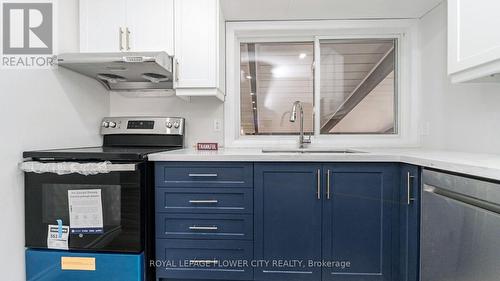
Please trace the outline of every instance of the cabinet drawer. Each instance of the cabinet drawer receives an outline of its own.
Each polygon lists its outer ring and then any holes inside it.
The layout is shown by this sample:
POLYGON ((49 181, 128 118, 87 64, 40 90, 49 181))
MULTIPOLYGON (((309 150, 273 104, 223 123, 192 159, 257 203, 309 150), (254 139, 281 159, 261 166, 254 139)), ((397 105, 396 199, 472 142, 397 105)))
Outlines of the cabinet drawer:
POLYGON ((163 187, 200 187, 204 188, 209 187, 253 187, 253 163, 198 163, 182 162, 170 163, 162 162, 156 164, 156 185, 163 187))
MULTIPOLYGON (((52 281, 82 281, 86 280, 101 281, 110 281, 114 280, 127 281, 144 281, 144 255, 112 253, 71 252, 67 251, 41 250, 27 249, 25 257, 26 259, 26 280, 35 281, 49 280, 52 281)), ((13 280, 8 278, 1 280, 13 280)))
POLYGON ((253 211, 253 189, 241 188, 156 188, 156 212, 194 213, 244 213, 251 214, 253 211))
POLYGON ((249 264, 253 257, 253 244, 249 241, 226 241, 204 240, 156 239, 156 252, 157 260, 164 264, 156 268, 157 278, 188 279, 205 279, 228 280, 252 280, 253 276, 253 271, 249 264), (245 261, 248 265, 244 265, 245 261))
POLYGON ((237 215, 215 214, 157 214, 156 219, 156 233, 158 238, 200 239, 222 239, 245 240, 253 240, 253 215, 237 215))

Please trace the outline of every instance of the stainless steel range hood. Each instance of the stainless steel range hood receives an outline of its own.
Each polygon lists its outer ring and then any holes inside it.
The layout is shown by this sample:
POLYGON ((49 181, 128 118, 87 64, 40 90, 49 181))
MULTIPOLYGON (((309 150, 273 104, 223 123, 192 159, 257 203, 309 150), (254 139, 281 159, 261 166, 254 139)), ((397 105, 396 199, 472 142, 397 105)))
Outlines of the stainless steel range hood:
POLYGON ((115 91, 163 90, 173 90, 173 64, 171 56, 164 52, 132 52, 128 53, 69 53, 58 55, 58 65, 84 75, 95 79, 102 83, 108 90, 115 91))

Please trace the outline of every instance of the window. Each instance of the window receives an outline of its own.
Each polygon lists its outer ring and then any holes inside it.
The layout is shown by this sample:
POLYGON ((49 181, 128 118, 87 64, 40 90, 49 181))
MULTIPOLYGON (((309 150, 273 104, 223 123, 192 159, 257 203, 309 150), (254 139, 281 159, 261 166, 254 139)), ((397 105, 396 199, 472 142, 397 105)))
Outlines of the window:
POLYGON ((226 93, 224 107, 224 142, 227 147, 264 147, 296 145, 300 122, 289 122, 292 105, 297 100, 304 104, 305 133, 312 134, 312 146, 323 147, 405 147, 419 145, 419 116, 420 108, 419 87, 413 82, 418 80, 419 66, 417 20, 327 20, 321 21, 230 22, 226 23, 226 93))
POLYGON ((240 97, 241 135, 270 135, 297 134, 299 130, 299 122, 293 123, 289 122, 292 105, 297 100, 302 102, 304 113, 304 131, 312 134, 314 126, 313 120, 314 82, 314 74, 312 68, 314 57, 314 42, 298 43, 288 43, 240 43, 240 97))
MULTIPOLYGON (((350 39, 348 40, 320 40, 320 47, 320 112, 320 134, 397 134, 397 114, 395 69, 396 63, 396 39, 350 39)), ((314 73, 313 69, 314 53, 314 42, 309 42, 278 42, 273 43, 240 43, 240 97, 241 135, 285 135, 298 134, 299 122, 289 123, 291 105, 296 101, 301 101, 304 108, 304 132, 314 133, 314 73)))
POLYGON ((397 134, 397 128, 396 77, 395 73, 396 59, 396 40, 366 39, 357 39, 353 40, 320 40, 321 59, 320 120, 320 134, 397 134))

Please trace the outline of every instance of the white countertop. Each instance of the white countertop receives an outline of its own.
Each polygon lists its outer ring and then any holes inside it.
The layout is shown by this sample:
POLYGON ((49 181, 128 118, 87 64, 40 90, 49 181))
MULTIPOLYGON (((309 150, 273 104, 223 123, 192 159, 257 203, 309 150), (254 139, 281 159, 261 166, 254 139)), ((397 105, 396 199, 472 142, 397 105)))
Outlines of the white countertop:
POLYGON ((266 162, 400 162, 465 174, 498 180, 500 180, 500 155, 496 154, 488 154, 468 153, 440 150, 433 150, 416 148, 402 149, 358 149, 366 153, 339 154, 323 153, 263 153, 261 148, 257 148, 242 149, 238 148, 224 148, 217 151, 200 151, 193 149, 184 149, 157 153, 149 155, 149 161, 233 161, 266 162))

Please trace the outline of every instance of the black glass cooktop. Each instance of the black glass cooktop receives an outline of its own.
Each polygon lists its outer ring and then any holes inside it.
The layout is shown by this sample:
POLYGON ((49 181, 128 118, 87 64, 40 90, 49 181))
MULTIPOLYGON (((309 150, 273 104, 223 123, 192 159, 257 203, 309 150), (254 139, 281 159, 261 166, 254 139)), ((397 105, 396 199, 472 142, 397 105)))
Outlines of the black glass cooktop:
POLYGON ((131 161, 147 159, 148 154, 178 149, 181 147, 84 147, 82 148, 56 149, 52 150, 28 151, 23 153, 23 158, 43 159, 66 160, 120 160, 125 161, 129 160, 131 161))

